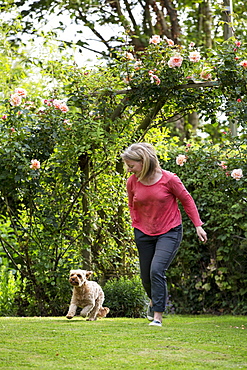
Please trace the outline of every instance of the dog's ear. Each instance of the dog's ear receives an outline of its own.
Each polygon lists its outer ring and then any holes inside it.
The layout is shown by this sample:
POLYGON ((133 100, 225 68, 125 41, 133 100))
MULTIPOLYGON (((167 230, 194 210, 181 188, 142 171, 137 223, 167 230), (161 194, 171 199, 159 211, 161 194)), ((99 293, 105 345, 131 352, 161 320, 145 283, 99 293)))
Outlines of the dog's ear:
POLYGON ((88 280, 92 273, 93 275, 93 272, 91 271, 86 271, 86 277, 88 280))

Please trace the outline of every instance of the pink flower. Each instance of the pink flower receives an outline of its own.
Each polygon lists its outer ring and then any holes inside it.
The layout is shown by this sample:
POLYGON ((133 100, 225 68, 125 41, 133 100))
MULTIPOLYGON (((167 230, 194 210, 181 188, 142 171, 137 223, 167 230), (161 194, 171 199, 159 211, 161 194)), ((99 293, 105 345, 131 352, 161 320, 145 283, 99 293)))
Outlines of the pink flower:
POLYGON ((11 127, 10 129, 12 133, 16 132, 15 128, 11 127))
POLYGON ((242 169, 235 169, 231 172, 231 176, 237 181, 239 181, 243 176, 243 174, 242 169))
POLYGON ((10 104, 13 106, 18 106, 20 105, 22 101, 22 97, 19 94, 15 93, 13 94, 11 94, 10 100, 10 104))
POLYGON ((160 43, 161 39, 159 35, 154 35, 150 38, 149 43, 152 44, 156 44, 160 43))
POLYGON ((247 68, 247 60, 244 60, 240 62, 239 65, 245 68, 247 68))
POLYGON ((155 85, 160 85, 161 80, 159 78, 157 75, 152 74, 150 77, 150 79, 152 83, 154 82, 157 84, 155 85))
POLYGON ((54 99, 52 103, 55 108, 61 110, 63 112, 67 112, 69 109, 66 104, 62 101, 60 100, 54 99))
POLYGON ((1 118, 1 119, 6 120, 7 119, 7 115, 5 113, 1 118))
POLYGON ((209 69, 203 69, 200 74, 200 77, 205 80, 211 80, 212 78, 212 76, 209 69))
POLYGON ((196 43, 192 42, 189 44, 189 48, 190 46, 191 48, 195 46, 195 44, 196 43))
POLYGON ((31 159, 31 163, 30 168, 35 170, 40 168, 40 162, 36 159, 32 160, 31 159))
POLYGON ((242 101, 239 97, 237 100, 237 102, 241 102, 242 101))
POLYGON ((174 41, 170 39, 168 39, 166 40, 169 46, 173 46, 174 45, 174 41))
POLYGON ((225 161, 221 161, 221 162, 217 164, 224 169, 227 169, 227 166, 225 161))
POLYGON ((195 51, 191 52, 190 52, 189 56, 189 60, 193 62, 197 62, 199 61, 201 57, 199 52, 195 51))
POLYGON ((176 164, 180 166, 183 166, 186 161, 187 161, 187 157, 184 155, 181 154, 177 156, 176 159, 176 164))
POLYGON ((61 104, 61 100, 54 99, 52 103, 53 105, 56 109, 60 109, 61 104))
POLYGON ((62 102, 60 106, 60 110, 65 113, 69 111, 69 109, 67 105, 63 102, 62 102))
POLYGON ((176 55, 170 58, 169 62, 168 60, 168 65, 170 68, 181 67, 183 61, 183 57, 182 56, 178 54, 179 55, 176 55))
POLYGON ((141 68, 142 62, 143 61, 137 60, 134 65, 134 69, 137 70, 139 70, 141 68))
POLYGON ((235 45, 238 47, 242 46, 241 45, 241 41, 235 41, 235 45))
POLYGON ((132 53, 128 52, 126 52, 125 57, 129 60, 134 60, 134 57, 132 53))
POLYGON ((19 95, 20 96, 24 97, 24 99, 27 95, 27 91, 25 89, 21 88, 16 88, 14 92, 14 93, 19 95))

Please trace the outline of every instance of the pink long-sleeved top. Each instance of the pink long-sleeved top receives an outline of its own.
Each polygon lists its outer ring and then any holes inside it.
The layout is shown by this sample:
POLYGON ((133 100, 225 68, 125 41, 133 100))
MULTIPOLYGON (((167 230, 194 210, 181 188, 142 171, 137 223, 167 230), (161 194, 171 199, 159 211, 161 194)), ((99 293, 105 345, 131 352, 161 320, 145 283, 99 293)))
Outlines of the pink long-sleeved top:
POLYGON ((193 223, 195 227, 200 226, 204 223, 201 220, 195 203, 192 197, 176 174, 168 171, 162 170, 163 173, 161 179, 152 185, 145 185, 140 182, 134 174, 130 176, 127 182, 128 203, 133 227, 138 229, 144 233, 151 236, 163 234, 182 223, 181 213, 178 207, 177 199, 181 202, 185 211, 193 223))

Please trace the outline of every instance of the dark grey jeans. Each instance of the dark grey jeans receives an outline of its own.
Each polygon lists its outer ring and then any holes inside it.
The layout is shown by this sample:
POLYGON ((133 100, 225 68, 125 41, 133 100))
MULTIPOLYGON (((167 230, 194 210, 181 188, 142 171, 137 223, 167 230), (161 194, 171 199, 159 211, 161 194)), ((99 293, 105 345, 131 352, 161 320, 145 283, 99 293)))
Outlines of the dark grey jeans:
POLYGON ((166 275, 166 271, 171 263, 177 252, 181 242, 183 232, 181 224, 165 233, 157 236, 150 236, 145 234, 138 229, 134 229, 135 239, 139 254, 140 267, 142 283, 148 296, 152 300, 153 306, 153 310, 157 312, 164 312, 166 307, 168 292, 167 293, 166 275))

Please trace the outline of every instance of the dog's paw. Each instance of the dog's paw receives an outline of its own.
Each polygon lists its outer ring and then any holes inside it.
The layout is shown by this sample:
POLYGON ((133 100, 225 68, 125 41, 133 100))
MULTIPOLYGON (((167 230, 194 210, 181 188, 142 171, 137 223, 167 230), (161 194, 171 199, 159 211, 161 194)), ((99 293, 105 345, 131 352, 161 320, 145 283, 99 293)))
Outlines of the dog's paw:
POLYGON ((90 317, 85 320, 87 321, 96 321, 97 319, 97 317, 93 318, 95 317, 91 317, 90 319, 90 317))
POLYGON ((74 317, 71 315, 66 315, 67 320, 68 319, 72 319, 74 317))

